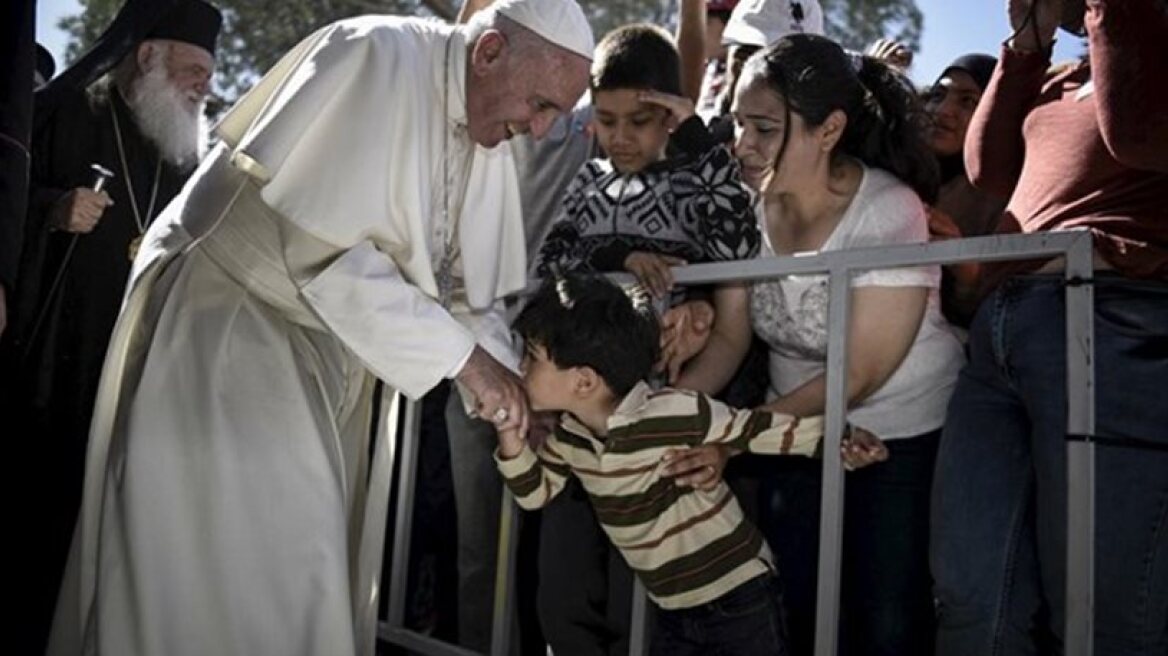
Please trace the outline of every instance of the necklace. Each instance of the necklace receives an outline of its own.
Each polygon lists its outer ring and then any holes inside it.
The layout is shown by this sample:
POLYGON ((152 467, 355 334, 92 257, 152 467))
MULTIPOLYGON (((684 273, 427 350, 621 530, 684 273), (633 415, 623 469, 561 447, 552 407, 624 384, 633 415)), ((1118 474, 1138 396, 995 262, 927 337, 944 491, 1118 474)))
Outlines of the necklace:
POLYGON ((110 108, 120 162, 130 200, 130 204, 138 232, 128 247, 128 257, 131 262, 135 259, 144 235, 147 226, 153 216, 161 175, 162 155, 158 156, 155 169, 148 207, 145 215, 140 213, 127 160, 115 102, 111 99, 110 108))

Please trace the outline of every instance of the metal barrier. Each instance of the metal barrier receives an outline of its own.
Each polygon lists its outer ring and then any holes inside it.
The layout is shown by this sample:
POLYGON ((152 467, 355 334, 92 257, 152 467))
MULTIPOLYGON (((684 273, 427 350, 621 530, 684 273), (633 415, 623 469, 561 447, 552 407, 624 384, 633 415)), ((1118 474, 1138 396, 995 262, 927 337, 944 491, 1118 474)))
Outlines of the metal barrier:
MULTIPOLYGON (((928 243, 827 252, 804 255, 691 265, 673 270, 679 285, 754 281, 790 275, 827 274, 830 280, 825 422, 815 647, 815 656, 834 656, 837 652, 843 520, 843 472, 839 451, 846 417, 846 327, 848 323, 850 277, 857 271, 895 267, 1012 260, 1054 256, 1065 256, 1066 295, 1068 435, 1094 435, 1095 424, 1093 353, 1093 286, 1073 282, 1090 280, 1093 273, 1091 236, 1084 230, 1023 235, 1003 235, 928 243)), ((1068 441, 1068 517, 1065 655, 1091 656, 1093 628, 1095 453, 1092 441, 1068 441)), ((467 656, 476 653, 411 632, 404 627, 406 573, 414 497, 419 417, 416 403, 407 404, 398 500, 387 617, 377 632, 381 639, 422 654, 467 656)), ((518 532, 517 507, 506 490, 501 516, 491 655, 504 656, 509 653, 514 599, 515 548, 518 532)), ((630 655, 645 654, 647 602, 642 585, 635 584, 630 655)))

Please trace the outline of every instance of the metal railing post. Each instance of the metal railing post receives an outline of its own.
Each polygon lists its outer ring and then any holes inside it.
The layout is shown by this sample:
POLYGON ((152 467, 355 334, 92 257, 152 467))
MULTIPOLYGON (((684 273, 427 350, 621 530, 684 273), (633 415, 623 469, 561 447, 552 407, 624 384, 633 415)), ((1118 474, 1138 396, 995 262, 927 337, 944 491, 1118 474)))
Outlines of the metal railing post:
POLYGON ((649 628, 648 598, 644 587, 639 578, 634 576, 633 585, 630 625, 629 648, 629 656, 643 656, 648 653, 649 642, 648 638, 649 628))
POLYGON ((1067 656, 1091 656, 1093 649, 1094 608, 1095 504, 1095 444, 1090 438, 1095 432, 1093 301, 1093 274, 1091 237, 1083 233, 1080 239, 1068 250, 1066 258, 1066 338, 1067 434, 1077 438, 1067 441, 1067 518, 1065 626, 1064 639, 1067 656))
POLYGON ((840 446, 846 420, 847 398, 847 327, 849 322, 851 273, 847 268, 833 267, 830 271, 828 318, 828 340, 826 374, 825 432, 823 442, 819 550, 817 581, 815 644, 815 656, 835 656, 837 652, 844 506, 844 479, 840 453, 840 446))
POLYGON ((515 565, 517 557, 520 520, 517 506, 509 489, 504 484, 502 493, 495 582, 490 652, 491 656, 508 656, 511 643, 514 615, 515 565))
POLYGON ((388 624, 394 628, 403 628, 405 623, 405 604, 407 591, 409 550, 416 483, 416 469, 420 431, 420 405, 407 399, 399 392, 394 392, 386 420, 393 431, 389 439, 393 447, 390 467, 396 464, 396 457, 400 454, 401 460, 398 470, 399 481, 390 575, 390 589, 388 593, 388 624), (400 440, 396 439, 399 428, 403 431, 400 440), (404 422, 399 419, 404 411, 404 422))
POLYGON ((399 455, 401 460, 398 472, 398 496, 394 519, 394 538, 391 559, 386 621, 378 625, 378 638, 407 648, 416 653, 457 656, 478 656, 475 652, 411 631, 405 627, 405 609, 408 580, 409 547, 411 542, 413 510, 416 493, 418 455, 420 450, 421 401, 411 401, 400 393, 394 392, 386 418, 393 431, 389 437, 391 468, 399 455), (397 432, 399 428, 402 432, 399 441, 397 432), (399 422, 399 417, 403 412, 404 420, 399 422))

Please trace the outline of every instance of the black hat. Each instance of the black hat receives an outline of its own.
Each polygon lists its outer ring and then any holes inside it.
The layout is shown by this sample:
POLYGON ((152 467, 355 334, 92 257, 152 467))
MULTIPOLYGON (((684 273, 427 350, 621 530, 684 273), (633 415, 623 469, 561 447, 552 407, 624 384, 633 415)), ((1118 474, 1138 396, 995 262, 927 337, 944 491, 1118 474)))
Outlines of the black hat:
POLYGON ((146 39, 166 39, 188 43, 200 47, 214 55, 216 39, 222 25, 222 15, 216 8, 201 0, 178 0, 173 6, 146 35, 146 39))
POLYGON ((997 64, 997 59, 989 55, 978 53, 972 53, 959 57, 949 64, 942 72, 938 80, 951 70, 957 69, 965 72, 970 75, 981 91, 984 91, 997 64))
POLYGON ((56 68, 55 60, 49 50, 39 43, 36 43, 36 50, 35 72, 40 78, 38 86, 53 78, 56 68))

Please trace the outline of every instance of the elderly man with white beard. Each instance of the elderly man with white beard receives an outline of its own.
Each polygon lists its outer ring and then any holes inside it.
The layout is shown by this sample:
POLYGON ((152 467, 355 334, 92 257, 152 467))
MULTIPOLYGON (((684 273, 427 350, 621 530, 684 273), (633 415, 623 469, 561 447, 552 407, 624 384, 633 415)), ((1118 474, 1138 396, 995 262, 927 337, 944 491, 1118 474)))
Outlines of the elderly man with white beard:
POLYGON ((198 162, 204 130, 200 124, 214 64, 214 48, 222 17, 216 9, 198 0, 179 0, 109 74, 87 89, 76 89, 49 109, 32 141, 30 198, 24 252, 12 305, 11 332, 0 369, 10 390, 4 393, 4 422, 26 440, 35 441, 34 478, 40 482, 35 525, 27 534, 36 544, 30 605, 35 620, 22 625, 34 643, 45 640, 80 501, 87 436, 104 355, 120 307, 136 246, 149 225, 178 193, 198 162), (111 173, 96 190, 94 164, 111 173))

